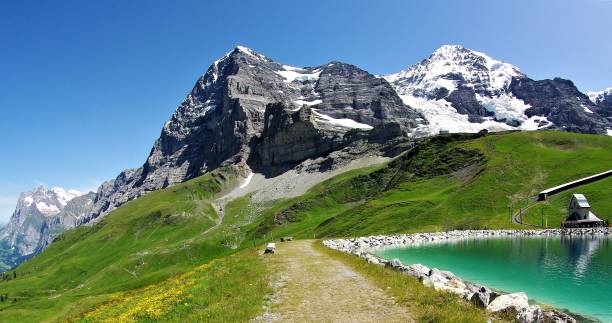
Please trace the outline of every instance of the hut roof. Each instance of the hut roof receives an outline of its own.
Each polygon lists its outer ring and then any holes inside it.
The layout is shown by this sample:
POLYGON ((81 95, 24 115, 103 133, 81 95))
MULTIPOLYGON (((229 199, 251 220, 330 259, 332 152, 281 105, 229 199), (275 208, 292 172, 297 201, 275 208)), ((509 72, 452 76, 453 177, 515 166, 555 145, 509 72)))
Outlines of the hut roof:
POLYGON ((589 208, 590 206, 586 198, 583 194, 573 194, 573 198, 574 198, 577 200, 578 204, 581 208, 589 208))

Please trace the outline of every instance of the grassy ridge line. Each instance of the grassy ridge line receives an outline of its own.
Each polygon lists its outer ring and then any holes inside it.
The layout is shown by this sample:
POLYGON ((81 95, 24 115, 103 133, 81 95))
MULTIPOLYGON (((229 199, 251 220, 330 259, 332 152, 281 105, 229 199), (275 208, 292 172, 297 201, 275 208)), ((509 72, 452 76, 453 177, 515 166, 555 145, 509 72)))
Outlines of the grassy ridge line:
POLYGON ((377 286, 393 296, 397 303, 408 308, 414 319, 418 322, 487 322, 487 314, 484 310, 474 306, 451 293, 436 290, 425 286, 416 278, 377 265, 371 264, 357 257, 326 248, 319 241, 315 241, 313 246, 318 250, 332 257, 341 261, 368 278, 377 286))

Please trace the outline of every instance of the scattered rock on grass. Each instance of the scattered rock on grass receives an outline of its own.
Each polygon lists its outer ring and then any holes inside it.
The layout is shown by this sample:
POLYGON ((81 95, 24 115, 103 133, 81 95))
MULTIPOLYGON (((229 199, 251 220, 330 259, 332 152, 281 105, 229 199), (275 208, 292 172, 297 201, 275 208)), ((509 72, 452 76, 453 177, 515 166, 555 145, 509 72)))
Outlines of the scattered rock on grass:
POLYGON ((276 249, 275 243, 268 243, 264 252, 264 254, 271 254, 275 253, 276 249))

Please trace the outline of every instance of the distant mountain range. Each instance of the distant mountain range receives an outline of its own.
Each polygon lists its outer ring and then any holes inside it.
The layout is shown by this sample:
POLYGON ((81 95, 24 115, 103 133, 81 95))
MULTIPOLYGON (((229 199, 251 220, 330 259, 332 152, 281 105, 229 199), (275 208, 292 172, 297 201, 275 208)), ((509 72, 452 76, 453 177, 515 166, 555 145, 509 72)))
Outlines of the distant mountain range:
POLYGON ((188 180, 225 165, 237 165, 243 169, 245 175, 259 173, 269 178, 293 169, 306 160, 317 160, 307 171, 316 172, 333 168, 335 164, 370 154, 393 157, 397 152, 396 145, 443 132, 463 132, 555 129, 583 133, 612 135, 612 90, 581 93, 570 80, 558 78, 550 80, 533 80, 512 65, 460 46, 448 45, 437 49, 430 57, 398 73, 384 76, 376 76, 353 65, 335 61, 320 66, 299 68, 281 64, 240 45, 212 64, 165 124, 146 161, 142 167, 125 171, 99 187, 97 193, 82 196, 74 194, 62 204, 57 194, 41 188, 21 196, 11 221, 2 231, 2 240, 11 257, 3 256, 4 261, 10 266, 42 250, 62 230, 95 221, 127 202, 149 192, 188 180))
POLYGON ((76 226, 82 217, 91 211, 95 194, 91 193, 84 195, 74 190, 67 190, 57 187, 49 189, 40 186, 30 192, 25 192, 20 195, 16 208, 10 220, 0 231, 0 268, 6 270, 35 255, 41 251, 65 230, 76 226))

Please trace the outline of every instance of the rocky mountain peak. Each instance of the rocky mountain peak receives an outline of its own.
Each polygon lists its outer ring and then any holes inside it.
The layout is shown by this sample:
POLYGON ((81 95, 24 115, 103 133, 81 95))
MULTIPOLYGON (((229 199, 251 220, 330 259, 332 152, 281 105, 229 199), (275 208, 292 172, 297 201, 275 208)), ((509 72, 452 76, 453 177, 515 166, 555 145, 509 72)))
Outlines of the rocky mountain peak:
POLYGON ((594 92, 587 92, 586 94, 589 98, 596 106, 594 111, 607 119, 610 123, 611 127, 607 129, 608 135, 612 135, 612 87, 602 91, 594 92))
POLYGON ((501 95, 514 78, 525 77, 518 68, 512 65, 492 58, 483 53, 471 50, 459 45, 444 45, 432 53, 429 57, 405 70, 386 76, 387 80, 398 88, 399 94, 404 95, 408 94, 418 96, 439 99, 445 96, 461 87, 472 87, 476 93, 490 95, 501 95))
POLYGON ((71 200, 82 195, 81 193, 75 190, 66 190, 59 187, 55 187, 48 189, 41 185, 39 185, 32 191, 20 193, 17 209, 24 208, 32 208, 46 216, 50 216, 58 214, 66 205, 71 200))
POLYGON ((15 264, 40 251, 54 239, 63 230, 74 227, 91 209, 93 205, 94 193, 83 195, 75 190, 68 190, 58 187, 48 189, 43 186, 38 186, 34 190, 21 193, 14 212, 6 226, 0 230, 0 238, 10 250, 1 254, 3 263, 15 264))
POLYGON ((560 79, 536 81, 530 79, 515 66, 492 58, 485 54, 456 45, 445 45, 433 52, 429 57, 405 70, 385 77, 393 86, 404 102, 421 112, 430 123, 416 130, 418 135, 428 135, 435 134, 442 130, 453 132, 474 132, 484 129, 491 131, 514 130, 563 129, 573 131, 591 133, 606 133, 606 127, 610 127, 610 123, 599 114, 596 106, 589 101, 584 94, 580 93, 570 81, 560 79))
POLYGON ((124 172, 113 181, 105 183, 99 191, 92 214, 84 220, 86 222, 110 211, 119 205, 148 192, 181 182, 227 164, 276 166, 297 163, 302 159, 328 153, 331 147, 345 146, 351 142, 344 134, 354 129, 368 130, 376 127, 398 131, 396 127, 381 127, 390 121, 399 126, 400 133, 408 134, 420 124, 427 123, 420 114, 404 104, 388 82, 352 65, 339 62, 334 62, 316 67, 295 67, 278 63, 255 51, 242 46, 238 46, 212 64, 198 80, 187 96, 164 126, 145 163, 141 168, 124 172), (272 156, 261 145, 283 152, 278 143, 288 140, 287 132, 306 135, 313 145, 319 142, 330 142, 327 149, 306 149, 288 156, 274 157, 274 162, 258 161, 256 157, 272 156), (291 122, 270 132, 265 130, 266 118, 273 116, 294 120, 297 116, 291 112, 304 106, 312 108, 301 110, 312 117, 313 122, 306 120, 291 122), (286 109, 288 113, 281 113, 278 109, 286 109))
POLYGON ((593 103, 598 104, 603 102, 604 101, 612 101, 612 87, 611 87, 601 91, 592 91, 586 92, 586 94, 593 103))

